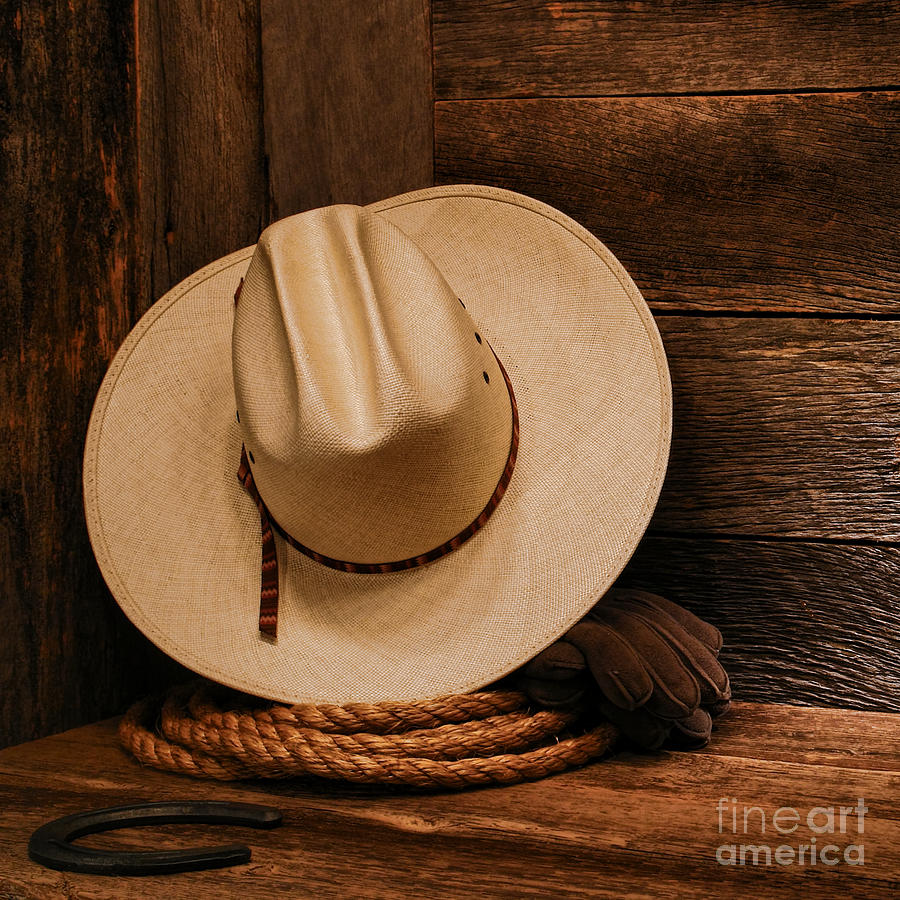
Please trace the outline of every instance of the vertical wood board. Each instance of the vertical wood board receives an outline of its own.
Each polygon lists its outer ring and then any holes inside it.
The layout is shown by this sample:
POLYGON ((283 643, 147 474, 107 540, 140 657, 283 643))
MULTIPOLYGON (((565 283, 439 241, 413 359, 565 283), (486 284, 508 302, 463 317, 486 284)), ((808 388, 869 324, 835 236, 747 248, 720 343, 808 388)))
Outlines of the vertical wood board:
POLYGON ((138 0, 138 85, 137 136, 140 158, 140 215, 145 277, 141 286, 141 305, 144 309, 175 284, 209 262, 255 242, 268 217, 262 114, 258 0, 138 0))
POLYGON ((432 184, 433 139, 429 0, 372 0, 366 3, 344 0, 303 4, 287 0, 261 0, 263 78, 265 90, 265 125, 273 219, 333 203, 365 204, 432 184))
POLYGON ((132 7, 110 1, 80 7, 46 3, 5 5, 0 13, 4 94, 1 130, 4 198, 0 213, 3 268, 0 290, 0 394, 4 409, 0 422, 0 602, 4 624, 0 650, 0 743, 14 743, 115 712, 134 677, 125 662, 135 647, 122 615, 108 597, 89 545, 81 503, 81 461, 88 416, 104 369, 133 322, 136 285, 136 158, 133 129, 135 74, 132 7))

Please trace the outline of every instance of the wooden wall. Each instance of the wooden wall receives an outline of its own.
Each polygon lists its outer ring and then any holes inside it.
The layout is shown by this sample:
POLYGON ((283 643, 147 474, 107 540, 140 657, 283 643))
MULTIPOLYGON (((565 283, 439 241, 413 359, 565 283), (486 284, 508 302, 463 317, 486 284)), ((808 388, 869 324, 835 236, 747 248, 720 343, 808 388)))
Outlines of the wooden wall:
POLYGON ((138 0, 138 67, 139 107, 136 133, 140 156, 142 248, 145 265, 144 297, 154 298, 207 262, 252 243, 268 222, 307 209, 338 202, 365 203, 432 183, 432 121, 429 14, 428 0, 332 0, 300 4, 287 0, 138 0))
POLYGON ((900 15, 897 4, 869 2, 539 2, 535 0, 414 0, 148 0, 66 5, 42 0, 4 6, 3 21, 3 285, 0 294, 0 378, 5 414, 0 420, 0 597, 5 628, 0 644, 0 744, 21 741, 114 713, 150 686, 183 674, 131 627, 107 593, 90 551, 81 508, 80 455, 92 400, 111 356, 141 313, 168 288, 202 264, 250 243, 271 219, 332 202, 366 202, 433 182, 476 181, 520 190, 557 206, 593 230, 623 261, 652 305, 669 355, 676 398, 671 471, 647 538, 624 576, 689 605, 724 628, 736 692, 742 697, 900 710, 900 512, 900 436, 896 364, 900 258, 897 142, 900 133, 900 15))
POLYGON ((0 600, 4 626, 0 644, 0 746, 27 740, 119 712, 133 697, 186 674, 133 628, 108 594, 88 544, 81 499, 81 455, 92 402, 110 359, 139 316, 165 291, 204 263, 252 243, 272 217, 334 202, 364 202, 428 185, 432 178, 432 123, 429 10, 426 0, 377 0, 362 7, 352 0, 298 4, 283 0, 107 0, 74 6, 42 0, 3 6, 0 59, 3 71, 2 146, 6 195, 0 209, 4 267, 0 311, 0 381, 5 413, 0 418, 0 600))
POLYGON ((437 182, 479 181, 521 191, 561 208, 594 232, 622 261, 649 301, 668 352, 674 391, 674 431, 670 470, 647 537, 623 577, 683 603, 722 627, 736 694, 742 698, 900 710, 900 160, 900 6, 874 2, 544 2, 540 0, 434 0, 435 168, 437 182))
POLYGON ((3 71, 2 145, 4 197, 0 210, 3 274, 0 289, 0 455, 0 608, 3 622, 0 643, 0 740, 9 744, 82 723, 88 714, 108 712, 141 683, 140 672, 129 664, 143 643, 107 596, 88 543, 81 503, 81 457, 85 429, 96 389, 110 359, 130 327, 139 308, 135 171, 133 11, 129 5, 110 0, 74 7, 56 3, 4 4, 0 16, 0 58, 3 71))

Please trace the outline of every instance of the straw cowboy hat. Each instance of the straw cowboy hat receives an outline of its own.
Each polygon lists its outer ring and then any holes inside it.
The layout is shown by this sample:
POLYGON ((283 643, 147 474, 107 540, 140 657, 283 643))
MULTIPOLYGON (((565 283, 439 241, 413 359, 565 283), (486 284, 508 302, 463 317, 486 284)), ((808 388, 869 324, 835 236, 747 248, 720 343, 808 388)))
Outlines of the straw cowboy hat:
POLYGON ((516 669, 547 647, 599 601, 632 555, 656 505, 667 463, 671 429, 671 388, 663 346, 652 316, 635 285, 607 248, 569 217, 535 200, 496 188, 462 185, 424 189, 363 207, 336 205, 286 218, 265 229, 257 245, 217 260, 179 284, 150 308, 124 342, 102 383, 90 420, 84 460, 84 495, 90 539, 103 575, 126 615, 161 649, 194 671, 231 687, 280 702, 415 700, 477 689, 516 669))

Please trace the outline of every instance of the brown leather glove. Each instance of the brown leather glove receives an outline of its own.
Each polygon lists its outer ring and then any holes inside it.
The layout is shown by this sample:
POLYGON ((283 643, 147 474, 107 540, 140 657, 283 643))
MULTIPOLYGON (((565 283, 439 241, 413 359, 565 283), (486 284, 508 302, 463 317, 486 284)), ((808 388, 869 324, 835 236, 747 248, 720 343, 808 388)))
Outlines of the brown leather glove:
POLYGON ((658 749, 665 743, 684 748, 697 748, 709 742, 713 717, 723 714, 731 702, 729 678, 716 657, 723 643, 719 630, 678 605, 656 595, 635 589, 614 588, 578 623, 560 639, 515 673, 515 684, 536 702, 549 707, 569 706, 582 700, 593 705, 634 743, 645 749, 658 749))

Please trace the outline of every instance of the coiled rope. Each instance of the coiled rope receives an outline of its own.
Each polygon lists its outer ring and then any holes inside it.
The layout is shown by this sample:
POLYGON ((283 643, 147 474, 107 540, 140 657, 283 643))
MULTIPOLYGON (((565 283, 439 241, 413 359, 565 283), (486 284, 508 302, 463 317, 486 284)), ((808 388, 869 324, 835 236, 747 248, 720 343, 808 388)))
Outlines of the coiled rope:
POLYGON ((619 733, 609 721, 584 725, 583 710, 533 710, 525 694, 504 689, 441 697, 427 702, 334 705, 276 704, 233 691, 204 680, 183 685, 133 704, 118 725, 121 745, 142 763, 161 770, 217 780, 258 778, 279 779, 310 776, 354 782, 457 789, 475 785, 508 784, 537 779, 586 763, 610 751, 619 733))

